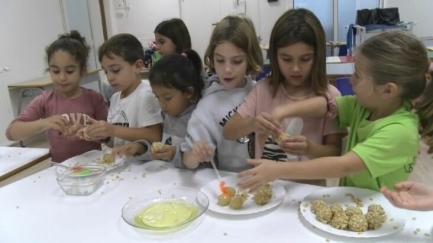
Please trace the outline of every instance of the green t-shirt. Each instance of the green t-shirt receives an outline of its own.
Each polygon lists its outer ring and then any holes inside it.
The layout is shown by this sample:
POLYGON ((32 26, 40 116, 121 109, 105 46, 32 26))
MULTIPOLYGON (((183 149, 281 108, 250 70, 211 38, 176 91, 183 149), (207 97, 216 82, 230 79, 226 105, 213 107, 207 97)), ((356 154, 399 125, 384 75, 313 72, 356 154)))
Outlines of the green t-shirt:
POLYGON ((356 96, 345 96, 341 97, 336 97, 338 108, 338 115, 337 119, 340 127, 350 127, 350 131, 345 154, 349 151, 353 151, 362 159, 368 169, 340 179, 340 186, 350 186, 375 190, 379 191, 381 186, 386 186, 391 189, 394 184, 406 180, 411 172, 418 154, 418 146, 419 142, 418 127, 419 121, 417 115, 411 112, 409 104, 406 104, 389 116, 373 121, 369 121, 370 112, 357 104, 356 96))

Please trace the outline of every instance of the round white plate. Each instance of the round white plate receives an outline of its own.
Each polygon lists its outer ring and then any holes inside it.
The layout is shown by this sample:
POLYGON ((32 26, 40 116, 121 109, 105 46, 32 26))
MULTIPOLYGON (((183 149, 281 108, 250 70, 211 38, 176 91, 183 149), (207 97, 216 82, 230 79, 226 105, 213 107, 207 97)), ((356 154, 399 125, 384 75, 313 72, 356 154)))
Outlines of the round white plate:
POLYGON ((379 237, 391 234, 401 230, 404 226, 406 220, 400 216, 396 210, 381 193, 372 190, 350 187, 333 187, 331 188, 326 188, 313 192, 304 199, 300 205, 300 212, 309 223, 322 230, 335 235, 348 237, 363 238, 379 237), (360 198, 364 204, 364 206, 360 208, 365 215, 368 210, 368 206, 372 204, 378 204, 382 206, 387 216, 386 222, 382 226, 382 227, 376 230, 369 230, 360 234, 359 233, 346 230, 335 229, 329 225, 321 223, 315 218, 316 216, 311 212, 310 207, 312 202, 317 199, 320 199, 324 201, 329 205, 333 203, 340 203, 344 210, 347 206, 357 206, 352 200, 350 196, 345 195, 349 193, 358 198, 360 198), (328 194, 331 197, 327 197, 328 194))
MULTIPOLYGON (((219 180, 217 179, 202 187, 200 190, 202 192, 209 198, 209 210, 219 213, 229 215, 246 215, 253 214, 265 211, 273 208, 279 206, 283 202, 285 195, 285 190, 283 186, 279 183, 277 181, 270 183, 271 188, 273 192, 272 199, 265 205, 260 206, 255 203, 253 199, 253 194, 249 194, 248 199, 244 203, 242 208, 238 210, 234 210, 228 206, 221 206, 217 204, 219 194, 221 194, 219 188, 219 180)), ((236 188, 234 189, 238 190, 237 183, 241 180, 235 176, 228 176, 221 179, 226 183, 226 186, 236 188)))

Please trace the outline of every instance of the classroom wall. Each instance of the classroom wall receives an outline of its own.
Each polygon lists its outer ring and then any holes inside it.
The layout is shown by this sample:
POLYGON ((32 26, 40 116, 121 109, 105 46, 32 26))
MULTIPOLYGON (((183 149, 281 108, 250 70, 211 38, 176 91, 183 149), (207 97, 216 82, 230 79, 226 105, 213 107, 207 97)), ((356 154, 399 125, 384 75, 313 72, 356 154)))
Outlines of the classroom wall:
MULTIPOLYGON (((90 71, 101 68, 98 58, 98 50, 104 41, 102 26, 102 22, 99 4, 99 1, 91 0, 58 0, 63 2, 66 27, 67 31, 73 30, 77 30, 85 37, 87 44, 91 47, 89 57, 87 68, 90 71)), ((93 82, 82 86, 99 91, 99 88, 97 82, 93 82)), ((100 75, 100 79, 106 82, 106 77, 101 70, 100 75)))
MULTIPOLYGON (((272 29, 277 19, 285 12, 293 7, 293 0, 280 0, 276 2, 268 2, 264 0, 259 0, 259 7, 258 12, 260 17, 259 22, 259 32, 262 38, 262 43, 269 43, 269 41, 272 29)), ((254 14, 251 11, 250 15, 254 14)))
POLYGON ((401 0, 384 0, 384 8, 391 7, 398 7, 399 9, 400 19, 403 21, 414 21, 418 23, 414 28, 414 34, 420 37, 433 36, 433 29, 431 26, 432 20, 433 0, 419 0, 415 1, 401 0))
MULTIPOLYGON (((195 15, 198 13, 205 16, 207 11, 218 11, 220 14, 219 19, 229 14, 235 14, 234 1, 230 0, 215 0, 220 2, 219 9, 203 9, 203 4, 196 2, 204 0, 165 0, 163 6, 159 0, 126 0, 128 10, 120 9, 115 9, 114 0, 104 0, 105 9, 107 14, 107 26, 109 36, 119 33, 125 32, 133 34, 138 37, 146 49, 148 43, 154 39, 153 31, 157 24, 163 20, 175 17, 185 18, 182 15, 182 5, 189 4, 188 9, 195 15)), ((239 0, 246 2, 246 16, 250 17, 255 25, 257 33, 262 39, 262 43, 268 43, 272 28, 275 22, 282 14, 293 6, 293 0, 280 0, 276 2, 268 2, 265 0, 239 0)), ((202 19, 188 26, 191 32, 196 31, 201 28, 207 28, 207 23, 206 19, 202 19)), ((204 36, 197 41, 203 42, 198 46, 206 46, 210 36, 204 36)), ((198 50, 200 54, 204 54, 202 50, 198 50)))
POLYGON ((0 29, 4 34, 0 39, 0 67, 9 67, 11 71, 0 73, 0 115, 2 113, 0 131, 0 147, 11 144, 4 135, 8 123, 14 118, 16 114, 18 91, 14 90, 9 91, 8 84, 31 80, 39 77, 46 76, 45 70, 47 66, 45 59, 45 47, 51 42, 56 39, 59 34, 64 32, 63 18, 61 14, 59 0, 40 0, 36 1, 18 0, 2 1, 3 4, 0 8, 0 29))
POLYGON ((116 9, 112 0, 104 0, 104 6, 106 10, 107 26, 107 30, 109 37, 119 33, 129 33, 134 35, 141 41, 145 48, 147 47, 148 43, 154 40, 154 36, 153 31, 157 24, 163 20, 175 17, 180 18, 179 4, 179 0, 166 0, 162 1, 158 0, 127 0, 126 3, 129 10, 121 9, 116 9))

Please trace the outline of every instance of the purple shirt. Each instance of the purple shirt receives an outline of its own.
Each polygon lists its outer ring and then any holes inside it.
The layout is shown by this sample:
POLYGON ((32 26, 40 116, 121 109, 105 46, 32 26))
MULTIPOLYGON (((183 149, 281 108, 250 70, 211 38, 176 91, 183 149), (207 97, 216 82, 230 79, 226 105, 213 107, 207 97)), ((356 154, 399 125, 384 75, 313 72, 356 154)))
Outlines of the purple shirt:
MULTIPOLYGON (((70 124, 78 124, 83 125, 88 124, 88 117, 98 120, 107 120, 107 107, 101 94, 93 90, 82 88, 82 93, 79 97, 71 98, 65 98, 60 95, 56 89, 42 92, 42 94, 34 98, 26 108, 11 124, 17 121, 28 122, 46 118, 56 115, 63 115, 69 117, 70 124)), ((53 162, 62 162, 67 159, 84 153, 91 150, 100 150, 102 146, 98 143, 81 140, 71 140, 60 134, 59 130, 49 129, 46 133, 50 147, 50 150, 53 162)), ((9 140, 11 140, 10 131, 10 124, 5 134, 9 140)))

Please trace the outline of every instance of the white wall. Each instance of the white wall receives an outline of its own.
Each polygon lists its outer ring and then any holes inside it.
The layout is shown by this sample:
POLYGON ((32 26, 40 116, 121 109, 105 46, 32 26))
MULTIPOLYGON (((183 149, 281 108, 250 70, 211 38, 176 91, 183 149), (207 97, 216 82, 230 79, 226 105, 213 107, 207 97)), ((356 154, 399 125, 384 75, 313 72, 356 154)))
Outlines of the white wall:
MULTIPOLYGON (((82 36, 85 37, 87 43, 90 47, 90 51, 88 63, 88 69, 92 70, 96 69, 97 65, 97 61, 95 55, 95 51, 96 47, 93 41, 93 35, 92 26, 90 20, 90 11, 88 3, 88 0, 63 0, 65 19, 67 23, 68 31, 75 30, 79 31, 82 36)), ((96 0, 92 2, 97 2, 96 0)))
MULTIPOLYGON (((103 32, 101 15, 100 10, 99 1, 93 0, 88 0, 88 4, 90 15, 90 21, 92 29, 93 39, 96 50, 97 52, 98 47, 103 44, 104 40, 103 32)), ((100 66, 99 62, 97 62, 97 66, 99 67, 100 66)))
MULTIPOLYGON (((164 0, 164 4, 159 0, 126 0, 129 11, 121 10, 115 10, 113 4, 114 0, 104 0, 107 20, 107 25, 109 36, 119 33, 125 32, 133 34, 140 39, 146 48, 148 42, 154 39, 153 31, 157 24, 162 20, 175 17, 182 17, 179 8, 179 0, 164 0)), ((257 34, 261 36, 263 43, 268 43, 272 28, 275 22, 282 14, 293 6, 293 0, 281 0, 269 3, 267 0, 246 0, 246 15, 251 18, 256 28, 257 34)), ((220 19, 229 14, 234 14, 233 4, 233 0, 215 0, 220 2, 220 8, 212 11, 220 11, 220 19)), ((211 9, 202 9, 201 4, 197 4, 197 12, 205 13, 211 9)), ((207 44, 210 36, 203 36, 199 41, 207 44)), ((181 0, 184 1, 201 1, 199 0, 181 0)), ((199 18, 197 21, 200 22, 199 18)))
POLYGON ((44 72, 47 67, 45 59, 45 47, 57 38, 58 35, 64 32, 63 21, 58 0, 41 0, 35 1, 17 0, 2 1, 0 9, 0 29, 3 34, 0 40, 0 67, 9 67, 11 71, 0 73, 0 94, 1 98, 0 109, 1 118, 0 135, 0 146, 12 144, 7 141, 4 135, 8 123, 14 118, 17 106, 16 104, 18 92, 15 90, 8 91, 7 84, 29 80, 48 75, 44 72))
POLYGON ((280 0, 276 2, 270 2, 270 3, 265 0, 259 0, 259 26, 260 34, 262 38, 262 43, 269 43, 269 41, 273 26, 278 18, 285 12, 293 7, 293 0, 280 0))
POLYGON ((148 43, 154 40, 154 34, 153 32, 157 24, 162 21, 171 18, 180 17, 179 0, 166 0, 162 1, 158 0, 127 0, 126 3, 128 9, 122 9, 116 10, 112 0, 104 0, 104 4, 106 9, 106 17, 109 17, 109 21, 107 18, 108 38, 119 33, 129 33, 134 35, 141 41, 146 49, 148 43))
POLYGON ((420 37, 433 36, 432 20, 433 0, 418 0, 414 1, 402 0, 384 0, 384 8, 391 7, 398 7, 399 9, 400 19, 403 21, 414 21, 418 23, 414 28, 414 34, 420 37))
MULTIPOLYGON (((84 36, 88 45, 90 46, 90 50, 88 64, 87 66, 89 71, 91 71, 100 68, 100 64, 98 60, 98 51, 99 47, 104 41, 102 26, 102 21, 100 12, 99 1, 91 0, 60 0, 63 2, 65 19, 67 31, 78 30, 82 36, 84 36)), ((84 87, 98 91, 99 91, 97 82, 92 82, 91 84, 83 85, 84 87)), ((101 80, 106 81, 105 75, 101 71, 101 80)))

